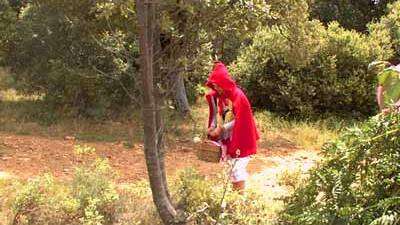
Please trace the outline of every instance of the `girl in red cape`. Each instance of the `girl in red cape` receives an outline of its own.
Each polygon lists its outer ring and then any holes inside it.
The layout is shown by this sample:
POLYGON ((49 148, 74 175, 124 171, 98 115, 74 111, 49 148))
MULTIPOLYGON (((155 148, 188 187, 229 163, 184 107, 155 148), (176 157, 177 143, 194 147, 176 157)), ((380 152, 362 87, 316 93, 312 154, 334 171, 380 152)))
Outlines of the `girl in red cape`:
MULTIPOLYGON (((206 85, 212 89, 206 96, 209 106, 210 112, 209 116, 208 131, 209 139, 217 141, 221 144, 221 148, 226 151, 228 161, 233 167, 230 177, 233 184, 233 188, 240 191, 245 188, 245 182, 248 176, 246 169, 250 156, 256 154, 257 148, 257 142, 259 135, 255 123, 250 103, 243 91, 236 85, 235 81, 231 78, 225 65, 221 62, 216 62, 212 71, 208 78, 206 85), (222 125, 218 125, 216 116, 217 112, 223 118, 229 104, 231 102, 234 119, 231 121, 222 125)), ((225 158, 224 153, 222 157, 225 158)))

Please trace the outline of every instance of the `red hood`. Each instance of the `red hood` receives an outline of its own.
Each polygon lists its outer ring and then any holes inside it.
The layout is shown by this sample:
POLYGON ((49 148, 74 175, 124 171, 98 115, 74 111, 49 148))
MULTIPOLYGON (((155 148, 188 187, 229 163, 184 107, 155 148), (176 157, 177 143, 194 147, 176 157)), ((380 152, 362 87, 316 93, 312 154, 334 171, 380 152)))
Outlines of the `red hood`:
POLYGON ((211 88, 212 88, 212 84, 216 84, 223 89, 226 94, 230 93, 231 92, 236 88, 236 84, 234 80, 231 78, 225 65, 221 62, 215 62, 213 70, 210 74, 207 81, 206 85, 211 88))
POLYGON ((232 132, 231 138, 226 141, 227 149, 228 154, 232 157, 244 157, 255 154, 257 150, 257 141, 259 136, 254 119, 250 103, 246 96, 240 88, 238 88, 234 80, 230 77, 226 67, 223 63, 217 61, 208 79, 206 85, 212 88, 213 83, 221 87, 224 91, 223 95, 219 96, 215 90, 208 93, 206 97, 209 104, 209 128, 216 117, 216 112, 217 110, 213 101, 218 100, 219 113, 221 114, 226 103, 227 97, 231 100, 235 119, 235 123, 232 132), (239 155, 237 155, 237 150, 240 149, 239 155))

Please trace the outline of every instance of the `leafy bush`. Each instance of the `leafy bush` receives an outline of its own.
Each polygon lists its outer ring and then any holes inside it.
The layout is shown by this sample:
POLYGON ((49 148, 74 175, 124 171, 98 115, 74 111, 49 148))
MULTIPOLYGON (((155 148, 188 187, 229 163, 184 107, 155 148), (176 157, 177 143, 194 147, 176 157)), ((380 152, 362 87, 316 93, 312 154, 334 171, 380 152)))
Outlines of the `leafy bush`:
POLYGON ((116 212, 119 196, 113 183, 110 179, 111 170, 106 162, 101 160, 96 162, 89 168, 78 168, 72 182, 66 184, 57 182, 49 175, 37 178, 24 184, 20 184, 15 197, 12 201, 12 219, 11 224, 27 224, 31 225, 60 224, 83 224, 87 225, 96 224, 112 224, 116 219, 116 212))
POLYGON ((187 92, 187 97, 190 102, 195 102, 198 96, 203 96, 204 92, 203 90, 205 81, 206 81, 210 71, 212 61, 210 56, 211 54, 211 48, 210 43, 200 45, 198 50, 193 58, 190 62, 185 62, 186 65, 192 67, 189 71, 185 71, 182 75, 186 79, 185 85, 187 92))
POLYGON ((354 29, 361 32, 365 32, 367 29, 367 24, 374 20, 378 19, 385 14, 386 5, 391 2, 395 2, 397 0, 361 0, 357 1, 341 0, 337 1, 323 0, 315 0, 311 5, 311 11, 312 17, 318 19, 326 24, 333 21, 338 21, 341 25, 347 29, 354 29))
POLYGON ((92 168, 79 168, 77 169, 71 185, 72 195, 79 203, 79 207, 81 215, 85 215, 79 219, 86 225, 97 224, 111 224, 115 220, 116 208, 116 204, 119 197, 114 182, 112 182, 112 177, 113 173, 110 166, 107 162, 108 161, 98 160, 92 165, 92 168))
POLYGON ((156 208, 152 199, 152 195, 151 190, 149 184, 147 180, 142 180, 134 183, 125 184, 121 185, 120 192, 120 203, 119 217, 118 222, 122 225, 162 225, 162 222, 158 215, 156 208))
POLYGON ((78 215, 79 203, 74 199, 69 196, 69 190, 54 182, 53 178, 47 175, 43 177, 35 179, 21 186, 21 187, 17 192, 16 196, 12 205, 13 215, 13 220, 11 224, 63 224, 67 223, 74 224, 78 224, 72 219, 78 215))
POLYGON ((284 170, 279 174, 277 178, 278 182, 279 185, 288 186, 288 187, 297 188, 301 183, 303 178, 302 177, 302 172, 301 168, 296 168, 290 170, 288 169, 284 170))
POLYGON ((324 159, 318 167, 311 171, 306 183, 297 188, 293 196, 287 199, 286 209, 280 215, 285 224, 297 224, 301 225, 312 224, 318 225, 331 224, 348 224, 352 225, 371 224, 398 224, 400 208, 400 168, 399 164, 400 156, 400 140, 398 136, 400 129, 400 114, 392 114, 388 116, 377 115, 358 127, 351 128, 340 137, 337 141, 328 143, 323 148, 324 159))
POLYGON ((0 0, 0 65, 4 64, 3 60, 5 52, 5 50, 12 36, 15 31, 15 27, 17 14, 16 11, 14 11, 10 5, 8 0, 0 0))
POLYGON ((382 17, 379 22, 371 24, 369 27, 375 41, 379 42, 381 37, 388 36, 391 40, 391 44, 387 44, 387 48, 392 48, 395 52, 395 56, 399 61, 400 53, 400 1, 397 1, 388 5, 388 14, 382 17))
MULTIPOLYGON (((9 193, 0 197, 0 218, 5 224, 22 225, 47 225, 54 224, 95 225, 120 224, 151 225, 162 224, 152 200, 151 190, 146 180, 125 184, 116 185, 113 181, 110 168, 106 161, 98 160, 94 164, 77 169, 72 181, 62 182, 56 181, 51 175, 45 175, 27 182, 15 182, 11 184, 3 184, 0 179, 0 194, 9 193), (2 210, 9 207, 11 210, 2 210)), ((271 208, 261 195, 251 190, 246 190, 245 196, 232 191, 229 185, 226 190, 226 194, 221 208, 221 198, 225 189, 223 185, 226 179, 221 177, 221 182, 208 180, 191 169, 182 172, 178 180, 170 187, 179 208, 187 218, 190 224, 197 224, 201 225, 214 224, 217 219, 221 225, 239 224, 244 225, 265 225, 272 224, 271 208)))
POLYGON ((236 63, 232 67, 233 73, 241 84, 246 90, 255 106, 286 114, 299 115, 310 115, 324 113, 355 113, 369 114, 375 111, 374 95, 375 76, 367 71, 368 62, 378 59, 390 59, 393 54, 390 37, 383 30, 370 36, 341 28, 337 22, 332 23, 325 27, 318 20, 310 20, 306 1, 292 5, 284 15, 279 18, 279 23, 260 29, 254 36, 252 45, 243 50, 236 63))
POLYGON ((189 220, 195 224, 203 225, 214 224, 217 219, 220 224, 233 224, 250 225, 263 224, 261 225, 271 224, 268 215, 268 210, 267 203, 262 199, 261 195, 251 191, 246 191, 246 194, 243 196, 231 190, 229 185, 221 209, 221 200, 224 190, 224 179, 222 179, 220 184, 207 180, 202 176, 193 170, 187 170, 182 172, 177 187, 177 191, 178 203, 181 209, 185 211, 189 217, 189 220))
POLYGON ((385 46, 390 44, 390 37, 380 35, 379 42, 366 35, 343 29, 336 23, 332 23, 326 28, 316 20, 308 21, 306 11, 298 17, 299 22, 294 26, 286 24, 268 27, 260 30, 254 37, 253 44, 243 51, 236 64, 232 66, 233 72, 241 84, 247 91, 252 101, 256 106, 283 113, 302 115, 331 112, 336 113, 356 113, 371 114, 375 108, 374 97, 375 75, 367 72, 367 65, 374 59, 386 59, 392 57, 392 51, 385 46))
POLYGON ((92 154, 96 152, 96 149, 93 147, 85 145, 81 146, 82 145, 75 145, 74 148, 74 154, 79 155, 88 155, 92 154))
POLYGON ((135 32, 128 32, 135 27, 134 16, 127 16, 131 1, 117 4, 98 3, 93 1, 69 1, 61 0, 55 1, 41 0, 29 4, 24 8, 16 25, 16 31, 7 45, 5 62, 6 66, 10 67, 15 81, 14 86, 19 92, 26 94, 39 94, 44 95, 46 101, 52 103, 52 108, 60 108, 66 111, 85 116, 98 117, 105 116, 107 109, 114 109, 133 103, 129 96, 138 96, 135 79, 138 68, 134 60, 138 58, 138 49, 135 32))

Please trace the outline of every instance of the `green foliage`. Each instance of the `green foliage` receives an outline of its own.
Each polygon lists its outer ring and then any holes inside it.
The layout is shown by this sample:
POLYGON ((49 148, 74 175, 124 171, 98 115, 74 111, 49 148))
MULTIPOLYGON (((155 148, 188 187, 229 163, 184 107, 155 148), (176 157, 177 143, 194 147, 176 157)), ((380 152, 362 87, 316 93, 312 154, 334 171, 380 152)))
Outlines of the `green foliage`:
MULTIPOLYGON (((248 45, 251 35, 259 25, 265 24, 268 17, 266 3, 262 1, 232 1, 228 0, 210 1, 181 1, 167 0, 160 4, 161 18, 161 45, 164 55, 162 55, 161 85, 166 83, 171 82, 171 74, 177 74, 181 75, 185 78, 189 101, 194 102, 201 92, 198 92, 197 86, 204 83, 212 66, 212 62, 215 56, 227 63, 229 63, 236 59, 242 47, 248 45)), ((171 83, 166 89, 174 89, 171 83)))
POLYGON ((259 26, 266 23, 269 16, 267 4, 263 1, 253 1, 255 0, 239 1, 224 0, 196 2, 174 1, 168 0, 163 3, 161 8, 165 11, 162 23, 162 27, 166 35, 171 37, 171 41, 181 43, 179 49, 187 57, 195 56, 192 52, 202 46, 198 43, 210 43, 212 46, 212 55, 218 55, 220 59, 228 63, 232 62, 236 57, 241 47, 255 30, 259 26))
POLYGON ((400 168, 398 163, 400 159, 400 140, 398 136, 400 129, 400 115, 395 113, 387 116, 377 115, 361 125, 350 129, 341 136, 337 141, 328 143, 323 148, 324 159, 319 166, 310 172, 310 176, 304 185, 300 186, 291 197, 287 199, 286 207, 281 216, 285 224, 316 224, 320 225, 327 224, 348 224, 352 225, 371 224, 397 224, 399 220, 400 204, 400 168))
POLYGON ((20 92, 27 94, 43 94, 48 102, 52 102, 52 108, 58 108, 62 106, 65 111, 76 111, 77 114, 85 116, 100 117, 105 115, 107 109, 129 105, 132 101, 131 97, 139 94, 134 85, 138 67, 134 61, 138 56, 138 50, 135 33, 130 31, 135 29, 134 15, 128 9, 134 8, 132 2, 107 3, 108 1, 72 1, 59 0, 55 1, 41 0, 29 4, 24 8, 16 25, 16 31, 6 50, 6 65, 10 67, 15 81, 14 87, 20 92))
POLYGON ((395 52, 395 56, 398 60, 400 56, 400 1, 396 1, 388 6, 388 14, 382 17, 379 22, 370 25, 371 35, 373 35, 375 42, 379 42, 381 38, 385 36, 390 37, 391 43, 386 46, 388 48, 392 48, 395 52))
POLYGON ((12 208, 13 220, 11 224, 43 225, 50 224, 83 224, 87 225, 112 224, 116 221, 115 217, 119 196, 113 183, 110 176, 111 172, 109 165, 104 161, 98 160, 92 166, 85 168, 78 168, 72 182, 66 184, 55 181, 50 175, 46 175, 28 182, 20 184, 15 197, 12 202, 12 208))
POLYGON ((15 31, 15 26, 17 17, 17 13, 13 10, 8 1, 9 0, 0 0, 0 65, 3 65, 3 59, 5 56, 5 51, 4 51, 7 47, 15 31))
POLYGON ((71 187, 72 189, 73 196, 79 203, 81 209, 84 210, 80 212, 85 216, 79 219, 86 225, 97 224, 112 224, 115 218, 116 203, 119 197, 115 185, 112 181, 112 177, 113 173, 110 166, 107 162, 108 161, 98 160, 92 165, 92 168, 77 168, 71 187))
POLYGON ((386 4, 395 2, 397 0, 359 0, 355 1, 349 0, 340 0, 336 1, 326 0, 313 0, 313 4, 311 4, 311 12, 312 18, 318 19, 325 24, 328 24, 333 21, 338 21, 344 28, 349 29, 354 29, 358 31, 363 32, 367 31, 367 24, 374 21, 378 19, 385 14, 386 4))
POLYGON ((262 199, 261 195, 251 191, 246 191, 245 195, 243 196, 234 191, 233 192, 229 186, 221 209, 221 199, 223 195, 224 187, 224 179, 221 179, 221 183, 218 184, 207 180, 202 176, 193 170, 185 170, 180 176, 177 193, 180 208, 186 212, 190 221, 192 221, 192 224, 207 225, 215 224, 216 219, 222 225, 236 224, 247 225, 253 225, 260 224, 264 225, 271 224, 268 215, 268 208, 266 202, 262 199))
MULTIPOLYGON (((147 225, 162 224, 152 201, 150 188, 147 181, 140 181, 133 183, 118 185, 118 191, 110 176, 111 172, 110 168, 106 161, 99 160, 90 166, 82 167, 77 169, 72 181, 64 182, 55 181, 51 175, 45 175, 27 182, 16 182, 11 186, 4 184, 0 181, 0 194, 8 193, 7 198, 1 198, 1 206, 11 205, 11 212, 6 211, 0 213, 0 218, 4 219, 5 224, 22 225, 49 225, 54 224, 91 225, 124 224, 147 225), (2 217, 8 213, 11 215, 2 217)), ((207 180, 195 171, 190 169, 182 172, 179 178, 171 187, 173 197, 178 202, 179 210, 183 210, 190 224, 209 225, 214 224, 217 219, 221 225, 239 224, 244 225, 265 225, 272 224, 270 208, 260 194, 248 189, 244 195, 233 192, 229 186, 221 209, 220 202, 224 189, 222 181, 226 178, 220 179, 221 183, 214 181, 207 180)))
POLYGON ((185 79, 185 88, 186 86, 188 100, 193 103, 198 96, 203 96, 204 90, 200 87, 204 86, 205 80, 207 80, 208 75, 210 71, 209 71, 212 66, 211 52, 212 52, 210 43, 209 43, 195 47, 197 50, 190 62, 186 61, 185 63, 187 67, 192 67, 191 69, 187 70, 181 74, 185 79))
POLYGON ((256 106, 283 113, 302 115, 311 115, 319 113, 357 113, 370 114, 375 110, 374 96, 375 76, 367 70, 369 63, 376 59, 386 59, 391 57, 392 51, 385 46, 390 44, 390 38, 383 36, 378 42, 365 35, 343 29, 336 23, 330 24, 328 28, 323 27, 317 20, 308 21, 306 6, 299 6, 303 10, 296 10, 300 19, 290 18, 298 23, 294 26, 280 25, 264 28, 255 34, 252 45, 243 51, 236 64, 232 66, 232 70, 256 106))
POLYGON ((74 148, 74 153, 77 155, 87 155, 92 154, 96 152, 96 149, 93 147, 85 145, 83 146, 79 145, 75 145, 74 148))
POLYGON ((278 176, 277 178, 278 180, 278 184, 291 187, 294 188, 298 188, 302 181, 302 173, 301 168, 294 168, 296 169, 286 170, 282 171, 278 176))
MULTIPOLYGON (((334 110, 370 112, 372 108, 372 93, 366 94, 371 91, 371 76, 365 72, 364 60, 387 59, 392 56, 392 46, 399 56, 398 2, 390 6, 390 14, 377 23, 370 26, 371 38, 338 28, 336 24, 327 29, 322 25, 337 20, 345 27, 365 31, 365 24, 383 15, 385 5, 393 0, 377 1, 333 1, 319 0, 301 1, 289 0, 253 1, 233 1, 229 0, 188 2, 167 0, 160 4, 160 31, 162 35, 161 46, 162 50, 161 69, 156 77, 157 85, 170 90, 170 74, 175 73, 184 76, 189 99, 193 101, 202 91, 197 88, 198 84, 203 84, 211 67, 211 58, 215 55, 228 64, 235 61, 240 54, 238 74, 246 88, 263 93, 258 97, 252 94, 258 106, 267 106, 276 111, 306 114, 334 110), (266 74, 273 74, 267 86, 264 77, 260 79, 263 84, 252 85, 266 74), (323 22, 309 21, 309 10, 314 18, 319 18, 323 22), (322 94, 316 97, 316 90, 323 90, 322 94), (250 70, 244 67, 260 67, 250 70)), ((63 113, 100 118, 109 115, 110 111, 120 111, 126 106, 139 102, 140 93, 137 88, 138 58, 137 27, 133 1, 41 0, 32 2, 17 0, 0 0, 0 60, 12 70, 15 88, 21 93, 43 95, 49 109, 58 109, 63 113)))
POLYGON ((55 183, 52 177, 48 175, 46 175, 41 178, 35 179, 21 186, 18 190, 12 205, 13 215, 14 213, 12 224, 61 224, 71 222, 71 224, 77 224, 70 220, 75 216, 76 216, 79 205, 77 201, 69 196, 69 190, 65 189, 62 185, 55 183))

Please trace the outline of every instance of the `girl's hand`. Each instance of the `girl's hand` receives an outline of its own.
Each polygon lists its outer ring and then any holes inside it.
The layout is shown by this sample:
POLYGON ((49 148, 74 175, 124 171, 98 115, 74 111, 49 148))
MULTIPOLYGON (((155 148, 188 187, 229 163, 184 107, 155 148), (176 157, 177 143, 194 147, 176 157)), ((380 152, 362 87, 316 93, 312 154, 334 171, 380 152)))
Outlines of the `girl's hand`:
POLYGON ((211 127, 209 127, 207 131, 207 135, 211 137, 215 137, 213 136, 215 128, 211 127))
POLYGON ((219 126, 217 128, 213 129, 210 130, 210 127, 208 133, 211 137, 216 138, 217 138, 222 134, 223 130, 223 128, 219 126))
POLYGON ((210 127, 209 127, 207 131, 207 134, 211 135, 209 134, 216 128, 210 127))

